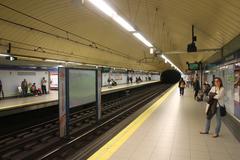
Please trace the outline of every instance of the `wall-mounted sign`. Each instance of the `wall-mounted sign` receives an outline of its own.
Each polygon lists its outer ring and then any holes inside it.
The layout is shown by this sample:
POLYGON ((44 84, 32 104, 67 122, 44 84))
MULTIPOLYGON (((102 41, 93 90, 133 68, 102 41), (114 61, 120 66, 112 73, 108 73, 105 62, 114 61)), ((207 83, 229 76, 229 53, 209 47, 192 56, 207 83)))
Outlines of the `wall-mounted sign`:
POLYGON ((188 69, 191 70, 200 70, 200 64, 198 63, 189 63, 188 65, 188 69))

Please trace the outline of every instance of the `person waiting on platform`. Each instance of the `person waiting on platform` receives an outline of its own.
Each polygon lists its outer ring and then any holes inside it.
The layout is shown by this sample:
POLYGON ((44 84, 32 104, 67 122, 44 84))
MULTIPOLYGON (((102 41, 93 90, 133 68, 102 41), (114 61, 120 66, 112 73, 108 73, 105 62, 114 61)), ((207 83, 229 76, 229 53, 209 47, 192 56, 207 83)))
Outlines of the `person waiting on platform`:
POLYGON ((30 91, 33 95, 38 96, 39 92, 37 89, 36 85, 37 84, 33 83, 30 89, 30 91))
POLYGON ((129 78, 131 85, 133 82, 133 78, 131 77, 129 78))
POLYGON ((127 84, 129 84, 130 78, 131 77, 127 76, 127 84))
POLYGON ((218 137, 220 132, 221 126, 221 114, 220 107, 223 106, 224 106, 224 89, 223 84, 221 78, 215 76, 214 85, 211 89, 209 93, 209 98, 206 109, 206 115, 205 130, 200 132, 200 134, 208 134, 210 129, 211 120, 214 115, 216 114, 216 121, 217 123, 213 137, 214 138, 218 137))
POLYGON ((4 95, 2 82, 0 79, 0 97, 1 95, 3 100, 4 99, 4 95))
POLYGON ((180 96, 183 96, 184 94, 184 89, 186 84, 184 80, 183 79, 182 77, 179 82, 179 86, 178 86, 180 90, 180 96))
POLYGON ((200 83, 198 79, 198 76, 196 76, 196 78, 193 84, 194 92, 195 92, 194 94, 194 98, 196 101, 198 94, 198 93, 200 89, 200 83))
POLYGON ((111 86, 111 81, 110 76, 107 81, 109 89, 111 86))
POLYGON ((207 96, 211 88, 210 83, 209 85, 206 81, 203 86, 203 92, 205 96, 207 96))
POLYGON ((27 79, 24 79, 21 84, 22 94, 25 98, 27 96, 28 88, 28 84, 26 80, 27 79))
POLYGON ((47 81, 44 76, 41 81, 41 84, 42 94, 47 94, 46 85, 47 87, 47 81))
POLYGON ((138 83, 142 82, 141 78, 139 77, 141 76, 137 77, 136 78, 136 83, 138 83))
POLYGON ((117 82, 112 79, 111 80, 111 85, 113 86, 117 86, 117 82))

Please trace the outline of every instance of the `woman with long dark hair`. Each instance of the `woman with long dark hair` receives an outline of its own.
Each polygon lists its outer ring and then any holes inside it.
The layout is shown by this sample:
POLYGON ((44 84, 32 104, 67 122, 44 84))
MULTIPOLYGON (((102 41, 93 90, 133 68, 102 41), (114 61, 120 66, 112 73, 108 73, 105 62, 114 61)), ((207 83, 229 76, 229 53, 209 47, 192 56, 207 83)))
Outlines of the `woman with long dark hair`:
POLYGON ((209 97, 210 99, 208 102, 208 107, 206 111, 207 115, 205 126, 205 130, 199 133, 202 134, 208 134, 210 129, 211 120, 214 115, 216 114, 216 120, 217 124, 215 130, 215 134, 214 132, 213 138, 215 138, 219 137, 219 135, 221 127, 221 119, 220 106, 224 106, 224 89, 223 84, 221 78, 217 77, 215 77, 214 81, 214 85, 211 89, 209 93, 209 97))

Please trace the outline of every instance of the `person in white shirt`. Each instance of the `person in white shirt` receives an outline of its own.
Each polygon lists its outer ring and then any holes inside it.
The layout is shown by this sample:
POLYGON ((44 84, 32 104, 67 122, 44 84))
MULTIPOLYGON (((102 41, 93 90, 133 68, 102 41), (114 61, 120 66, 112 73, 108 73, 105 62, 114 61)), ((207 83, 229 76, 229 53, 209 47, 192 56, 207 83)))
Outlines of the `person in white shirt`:
MULTIPOLYGON (((219 137, 219 135, 221 127, 221 121, 220 106, 224 106, 224 89, 223 84, 221 78, 217 77, 215 77, 214 81, 214 85, 216 85, 212 87, 209 93, 216 93, 216 95, 212 98, 218 101, 216 105, 216 120, 217 124, 215 130, 215 134, 214 132, 213 138, 215 138, 219 137)), ((205 130, 199 133, 202 134, 208 134, 210 129, 211 119, 206 119, 205 130)))
POLYGON ((41 81, 41 86, 42 92, 43 94, 47 94, 46 85, 47 87, 47 81, 44 76, 43 79, 41 81))

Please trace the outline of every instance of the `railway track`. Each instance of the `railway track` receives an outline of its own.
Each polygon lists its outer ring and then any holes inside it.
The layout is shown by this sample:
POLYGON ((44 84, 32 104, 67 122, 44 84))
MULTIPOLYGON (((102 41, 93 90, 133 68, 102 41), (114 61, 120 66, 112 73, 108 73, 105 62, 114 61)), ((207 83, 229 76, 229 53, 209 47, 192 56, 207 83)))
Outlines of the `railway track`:
POLYGON ((38 159, 66 159, 91 142, 99 136, 133 113, 137 110, 143 105, 148 102, 168 88, 169 86, 161 84, 157 84, 143 87, 133 91, 129 95, 125 95, 110 101, 103 102, 102 117, 102 121, 96 121, 96 115, 95 106, 90 106, 77 112, 71 113, 70 126, 70 139, 63 139, 59 138, 58 120, 54 119, 47 122, 18 131, 0 138, 0 151, 1 159, 5 160, 38 159), (54 151, 50 149, 55 148, 54 151))

